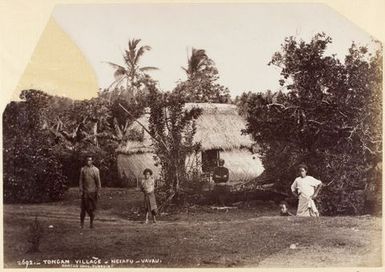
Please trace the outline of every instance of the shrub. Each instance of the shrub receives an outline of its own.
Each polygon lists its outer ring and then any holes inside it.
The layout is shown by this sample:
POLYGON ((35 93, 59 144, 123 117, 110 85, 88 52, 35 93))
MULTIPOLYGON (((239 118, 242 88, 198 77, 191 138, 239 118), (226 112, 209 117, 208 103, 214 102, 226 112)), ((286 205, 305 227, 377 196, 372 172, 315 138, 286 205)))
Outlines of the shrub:
POLYGON ((62 166, 60 162, 47 145, 40 139, 46 139, 47 135, 42 134, 36 139, 24 139, 14 144, 8 145, 4 148, 4 201, 7 203, 37 203, 61 200, 67 187, 67 179, 62 172, 62 166))
POLYGON ((9 203, 36 203, 59 200, 63 198, 64 193, 67 188, 67 178, 63 175, 61 163, 52 150, 52 146, 55 140, 48 132, 37 129, 40 125, 38 116, 38 108, 33 107, 24 102, 12 102, 6 108, 3 115, 3 156, 4 160, 3 165, 4 169, 3 173, 4 181, 4 202, 9 203))

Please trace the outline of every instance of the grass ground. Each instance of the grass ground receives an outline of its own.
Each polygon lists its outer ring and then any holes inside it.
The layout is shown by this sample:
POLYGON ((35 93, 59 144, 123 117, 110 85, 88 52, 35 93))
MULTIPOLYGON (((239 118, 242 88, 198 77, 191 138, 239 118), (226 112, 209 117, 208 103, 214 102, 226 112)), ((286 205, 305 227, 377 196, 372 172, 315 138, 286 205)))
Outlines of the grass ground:
POLYGON ((81 260, 89 266, 120 267, 290 267, 361 266, 381 266, 381 218, 368 216, 352 217, 322 217, 318 219, 277 216, 278 210, 273 204, 267 203, 256 204, 251 208, 242 208, 226 210, 214 210, 207 206, 198 206, 180 211, 161 215, 157 224, 143 224, 142 203, 142 194, 134 189, 105 189, 100 200, 95 229, 79 229, 79 201, 75 188, 67 192, 65 199, 61 202, 35 205, 4 205, 4 257, 5 267, 23 267, 27 266, 52 267, 67 267, 59 264, 69 259, 70 265, 83 266, 77 262, 81 260), (28 240, 31 235, 28 227, 34 220, 37 215, 44 232, 41 239, 40 252, 34 253, 27 253, 29 246, 28 240))

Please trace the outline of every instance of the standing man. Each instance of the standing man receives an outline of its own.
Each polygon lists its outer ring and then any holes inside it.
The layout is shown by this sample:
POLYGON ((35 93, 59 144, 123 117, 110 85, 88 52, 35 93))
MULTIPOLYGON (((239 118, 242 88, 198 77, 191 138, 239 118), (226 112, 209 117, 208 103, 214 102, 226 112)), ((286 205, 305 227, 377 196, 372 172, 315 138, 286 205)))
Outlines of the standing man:
POLYGON ((297 216, 313 216, 318 217, 319 213, 315 204, 314 200, 318 195, 320 191, 322 186, 322 182, 307 174, 308 169, 306 165, 302 164, 298 166, 300 176, 296 178, 291 187, 292 192, 295 197, 299 199, 297 211, 297 216))
POLYGON ((79 193, 81 197, 81 211, 80 215, 81 227, 82 229, 84 226, 84 221, 86 213, 87 212, 90 218, 90 228, 94 228, 93 223, 95 216, 95 212, 98 198, 100 195, 101 184, 100 179, 99 169, 93 165, 93 160, 90 156, 86 158, 86 166, 81 167, 79 182, 79 193))
POLYGON ((221 158, 218 163, 219 167, 218 165, 214 170, 213 175, 213 179, 215 183, 214 191, 216 198, 217 202, 223 206, 225 205, 224 200, 227 196, 227 183, 229 179, 229 171, 225 166, 224 168, 225 161, 221 158))

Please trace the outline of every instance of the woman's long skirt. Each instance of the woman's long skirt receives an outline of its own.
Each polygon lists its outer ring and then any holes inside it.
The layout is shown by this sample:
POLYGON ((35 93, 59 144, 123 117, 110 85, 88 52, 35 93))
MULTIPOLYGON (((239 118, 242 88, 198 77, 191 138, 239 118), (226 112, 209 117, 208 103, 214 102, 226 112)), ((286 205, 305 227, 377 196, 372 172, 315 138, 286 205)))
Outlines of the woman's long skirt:
POLYGON ((144 204, 146 212, 152 213, 154 215, 158 214, 157 213, 157 206, 156 202, 155 193, 153 192, 151 193, 145 193, 144 196, 144 204))
POLYGON ((319 213, 317 208, 313 199, 302 194, 300 194, 299 199, 298 207, 297 212, 297 216, 307 216, 318 217, 319 215, 319 213))

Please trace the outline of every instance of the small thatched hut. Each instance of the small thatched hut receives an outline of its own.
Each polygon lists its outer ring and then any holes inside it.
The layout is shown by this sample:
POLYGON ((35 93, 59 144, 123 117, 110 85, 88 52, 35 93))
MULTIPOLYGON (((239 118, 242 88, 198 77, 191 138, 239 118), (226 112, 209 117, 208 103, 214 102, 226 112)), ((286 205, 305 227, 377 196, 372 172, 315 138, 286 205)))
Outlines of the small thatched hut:
MULTIPOLYGON (((252 150, 255 143, 252 140, 249 135, 242 135, 241 130, 245 128, 245 120, 238 114, 236 106, 227 104, 195 103, 188 103, 185 108, 199 107, 203 110, 202 114, 196 122, 197 130, 193 141, 201 143, 201 150, 186 159, 187 170, 192 172, 205 173, 212 171, 217 164, 218 159, 221 158, 225 160, 225 166, 229 169, 230 175, 230 182, 239 182, 251 180, 259 176, 264 170, 261 160, 257 154, 253 154, 252 150)), ((130 128, 128 132, 137 137, 127 142, 126 144, 118 149, 118 166, 121 176, 125 177, 131 182, 136 182, 142 175, 142 171, 147 167, 152 169, 155 175, 159 175, 160 171, 160 166, 155 166, 154 156, 152 146, 152 139, 136 121, 130 128)), ((148 128, 148 122, 149 114, 143 116, 138 120, 148 128)))

